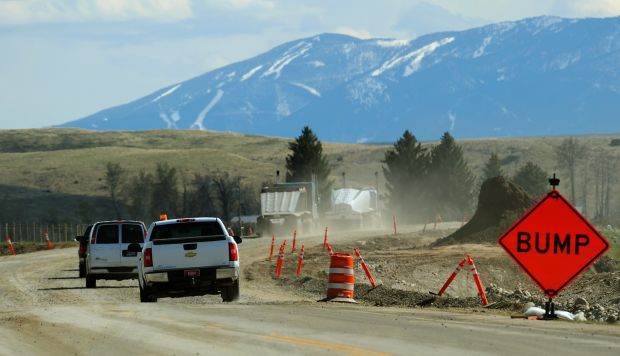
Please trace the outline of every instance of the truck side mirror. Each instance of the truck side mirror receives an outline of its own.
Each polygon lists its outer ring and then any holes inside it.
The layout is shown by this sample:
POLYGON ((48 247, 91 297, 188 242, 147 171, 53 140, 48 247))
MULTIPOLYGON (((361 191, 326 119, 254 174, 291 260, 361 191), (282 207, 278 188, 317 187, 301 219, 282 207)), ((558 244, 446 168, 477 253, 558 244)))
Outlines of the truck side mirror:
POLYGON ((235 241, 237 244, 241 244, 242 242, 242 238, 239 236, 232 236, 235 241))

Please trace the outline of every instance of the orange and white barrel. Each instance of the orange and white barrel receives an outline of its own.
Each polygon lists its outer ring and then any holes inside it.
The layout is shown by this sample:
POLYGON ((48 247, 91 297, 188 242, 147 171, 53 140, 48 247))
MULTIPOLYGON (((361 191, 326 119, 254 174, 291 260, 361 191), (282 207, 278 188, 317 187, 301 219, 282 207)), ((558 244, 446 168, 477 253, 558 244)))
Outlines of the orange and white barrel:
POLYGON ((355 281, 354 272, 354 259, 352 255, 340 253, 334 253, 331 257, 330 263, 328 284, 327 289, 327 300, 343 302, 351 302, 356 303, 353 299, 354 293, 354 285, 355 281))

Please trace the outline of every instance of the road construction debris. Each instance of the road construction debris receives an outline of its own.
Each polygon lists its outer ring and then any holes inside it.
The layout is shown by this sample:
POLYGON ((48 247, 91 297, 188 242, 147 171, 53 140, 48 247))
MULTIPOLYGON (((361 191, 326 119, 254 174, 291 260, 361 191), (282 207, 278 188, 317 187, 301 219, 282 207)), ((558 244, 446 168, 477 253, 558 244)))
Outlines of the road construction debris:
MULTIPOLYGON (((361 264, 356 264, 353 269, 357 278, 354 297, 357 302, 368 305, 420 308, 450 308, 469 309, 477 311, 500 310, 523 316, 524 306, 529 303, 528 307, 544 305, 545 298, 498 247, 484 244, 472 244, 429 247, 434 241, 454 231, 437 229, 417 232, 400 233, 401 239, 395 239, 390 232, 378 237, 349 238, 349 242, 343 242, 341 233, 329 237, 334 251, 354 252, 354 248, 363 248, 365 261, 377 283, 380 279, 384 284, 375 290, 365 277, 361 264), (464 269, 440 298, 428 294, 429 290, 437 291, 455 265, 466 254, 474 255, 477 268, 484 281, 485 291, 489 304, 487 308, 482 308, 472 273, 465 262, 464 269)), ((248 265, 244 273, 246 278, 251 278, 254 283, 268 285, 304 299, 315 301, 325 297, 328 275, 326 270, 330 257, 323 248, 324 234, 317 237, 317 245, 306 244, 303 265, 303 276, 296 277, 296 263, 286 264, 278 281, 271 278, 275 262, 270 263, 264 259, 248 265)), ((620 306, 620 273, 597 273, 593 270, 585 273, 560 295, 556 298, 557 310, 564 310, 573 314, 577 321, 582 314, 587 320, 605 322, 617 319, 620 306)), ((264 248, 269 249, 270 239, 265 239, 264 248)))

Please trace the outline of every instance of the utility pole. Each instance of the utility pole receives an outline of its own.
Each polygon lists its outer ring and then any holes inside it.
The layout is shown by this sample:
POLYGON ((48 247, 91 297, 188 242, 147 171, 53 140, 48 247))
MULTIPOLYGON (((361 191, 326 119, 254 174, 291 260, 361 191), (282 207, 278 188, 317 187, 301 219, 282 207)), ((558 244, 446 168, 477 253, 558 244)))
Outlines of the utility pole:
POLYGON ((242 231, 241 212, 241 194, 240 181, 241 177, 239 175, 237 178, 238 198, 238 217, 239 231, 239 235, 241 238, 243 234, 242 231))

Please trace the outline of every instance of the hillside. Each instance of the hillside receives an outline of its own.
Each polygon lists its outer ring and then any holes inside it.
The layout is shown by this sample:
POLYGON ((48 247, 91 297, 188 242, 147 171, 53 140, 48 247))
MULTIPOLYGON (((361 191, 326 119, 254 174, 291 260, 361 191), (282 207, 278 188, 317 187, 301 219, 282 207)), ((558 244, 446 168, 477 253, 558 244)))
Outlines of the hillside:
POLYGON ((412 129, 420 139, 433 140, 447 130, 459 138, 536 136, 619 132, 620 126, 617 116, 620 106, 618 82, 620 73, 620 17, 601 19, 565 19, 553 17, 537 17, 519 21, 499 23, 463 31, 430 34, 412 40, 362 39, 336 34, 324 34, 285 43, 253 58, 216 69, 192 79, 170 85, 132 102, 107 109, 67 123, 62 126, 101 130, 145 130, 169 128, 225 131, 271 136, 293 137, 305 125, 310 125, 324 140, 339 142, 390 142, 405 129, 412 129))
MULTIPOLYGON (((107 195, 104 185, 105 163, 118 161, 130 177, 141 169, 152 171, 157 162, 165 162, 178 169, 182 177, 189 179, 196 173, 227 173, 233 177, 242 176, 242 183, 252 185, 257 193, 261 183, 274 180, 276 170, 285 171, 284 164, 288 150, 287 139, 201 131, 182 131, 176 130, 133 132, 103 132, 68 129, 39 129, 35 130, 0 130, 0 178, 4 209, 0 219, 34 219, 38 217, 70 215, 71 220, 78 220, 80 199, 85 201, 82 206, 100 207, 105 204, 107 195), (38 202, 36 213, 31 212, 34 201, 38 202)), ((548 172, 556 172, 564 179, 561 188, 567 189, 565 174, 559 171, 555 162, 555 149, 564 137, 539 137, 512 139, 460 140, 470 166, 477 175, 491 152, 497 152, 502 160, 502 168, 506 174, 511 175, 528 160, 534 161, 548 172)), ((384 189, 381 162, 389 145, 342 144, 325 142, 324 147, 330 163, 335 188, 342 185, 342 171, 346 172, 348 186, 375 186, 375 172, 379 172, 380 191, 384 189)), ((620 147, 610 147, 609 142, 614 136, 585 136, 578 139, 590 148, 591 158, 605 152, 617 160, 620 156, 620 147)), ((580 165, 578 177, 579 191, 583 183, 584 167, 580 165)), ((592 179, 593 173, 589 173, 589 195, 595 194, 592 179)), ((614 182, 613 191, 617 195, 619 182, 614 182)), ((615 200, 613 208, 619 204, 615 200)))

